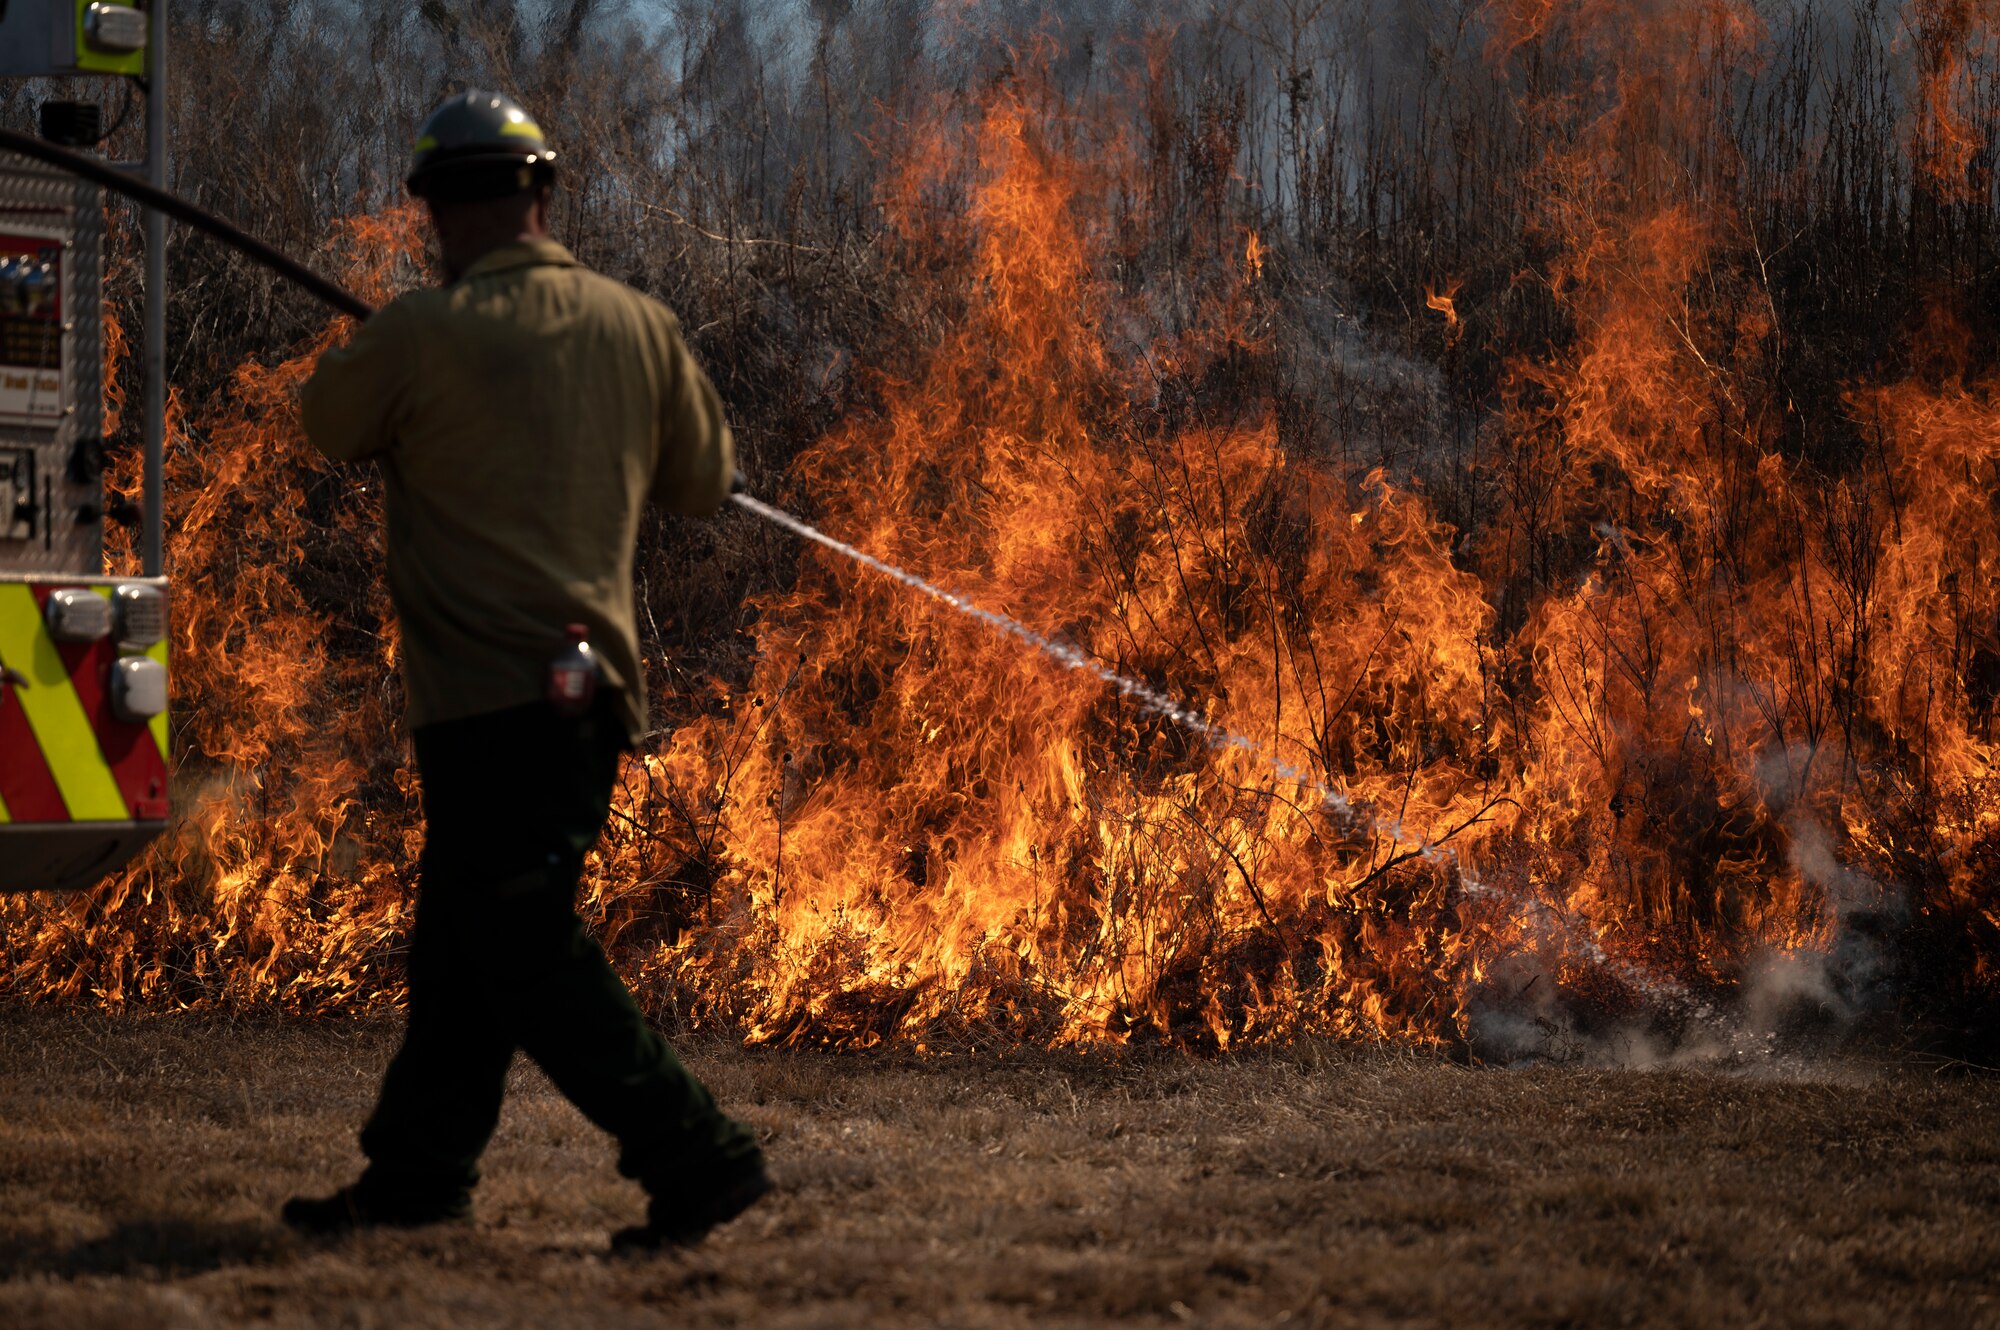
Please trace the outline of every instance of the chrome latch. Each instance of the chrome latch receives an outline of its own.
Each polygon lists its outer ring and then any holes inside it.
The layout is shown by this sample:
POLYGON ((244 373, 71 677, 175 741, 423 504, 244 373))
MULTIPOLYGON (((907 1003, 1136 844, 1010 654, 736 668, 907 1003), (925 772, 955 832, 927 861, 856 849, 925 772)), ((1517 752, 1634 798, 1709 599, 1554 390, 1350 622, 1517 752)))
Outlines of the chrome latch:
POLYGON ((141 723, 164 712, 167 707, 167 669, 159 662, 148 657, 128 656, 119 659, 113 667, 111 695, 114 713, 119 720, 129 723, 141 723))
POLYGON ((53 591, 48 598, 46 615, 52 637, 59 642, 72 643, 94 642, 108 636, 111 632, 113 613, 110 601, 92 590, 69 588, 53 591))
POLYGON ((167 632, 167 598, 161 587, 143 583, 122 583, 115 588, 112 600, 115 608, 118 640, 123 648, 142 650, 162 640, 167 632))
POLYGON ((110 4, 97 0, 85 9, 83 15, 83 35, 88 44, 97 51, 112 54, 129 54, 144 49, 147 44, 148 30, 147 14, 127 5, 110 4))

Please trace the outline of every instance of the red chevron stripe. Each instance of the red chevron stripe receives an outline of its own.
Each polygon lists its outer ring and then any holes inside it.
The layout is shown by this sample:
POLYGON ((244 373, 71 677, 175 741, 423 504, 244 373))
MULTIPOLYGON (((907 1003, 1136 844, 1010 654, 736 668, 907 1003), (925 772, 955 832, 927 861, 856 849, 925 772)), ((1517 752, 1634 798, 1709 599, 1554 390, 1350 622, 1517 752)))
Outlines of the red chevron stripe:
POLYGON ((158 748, 145 724, 123 722, 115 715, 109 695, 110 672, 119 655, 111 638, 89 643, 59 644, 58 649, 73 686, 96 735, 101 750, 134 819, 155 819, 167 817, 167 772, 158 748))
POLYGON ((0 762, 0 799, 4 799, 13 822, 67 822, 71 818, 24 712, 14 695, 16 685, 0 683, 0 754, 7 755, 0 762))

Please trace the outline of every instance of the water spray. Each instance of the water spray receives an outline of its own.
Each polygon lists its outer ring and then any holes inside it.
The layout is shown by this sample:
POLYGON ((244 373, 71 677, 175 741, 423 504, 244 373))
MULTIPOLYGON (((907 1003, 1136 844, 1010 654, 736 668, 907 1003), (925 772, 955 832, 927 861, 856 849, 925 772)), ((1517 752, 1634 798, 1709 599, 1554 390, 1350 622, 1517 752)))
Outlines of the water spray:
MULTIPOLYGON (((738 490, 729 497, 737 506, 809 542, 822 546, 988 627, 1023 642, 1063 668, 1095 678, 1129 700, 1141 711, 1164 719, 1201 739, 1214 752, 1244 754, 1283 780, 1317 797, 1318 808, 1344 821, 1361 823, 1397 844, 1414 845, 1412 856, 1456 869, 1463 893, 1553 923, 1588 961, 1662 1004, 1686 1004, 1690 995, 1681 984, 1611 955, 1592 937, 1579 935, 1564 916, 1537 898, 1499 888, 1478 879, 1447 844, 1409 833, 1399 821, 1387 821, 1358 810, 1346 795, 1248 737, 1213 722, 1171 696, 1116 671, 1075 646, 1047 636, 998 611, 991 610, 816 529, 795 516, 738 490)), ((1701 1019, 1713 1015, 1705 1003, 1696 1003, 1692 1013, 1701 1019)))

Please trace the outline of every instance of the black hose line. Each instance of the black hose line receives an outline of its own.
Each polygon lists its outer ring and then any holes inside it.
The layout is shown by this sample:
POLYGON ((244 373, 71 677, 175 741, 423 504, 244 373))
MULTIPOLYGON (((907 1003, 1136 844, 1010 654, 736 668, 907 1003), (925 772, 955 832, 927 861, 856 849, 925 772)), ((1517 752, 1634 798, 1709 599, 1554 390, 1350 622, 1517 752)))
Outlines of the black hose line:
POLYGON ((0 128, 0 149, 36 160, 121 194, 231 246, 308 291, 339 312, 364 321, 375 312, 373 306, 285 254, 218 217, 177 196, 113 168, 103 162, 21 132, 0 128))

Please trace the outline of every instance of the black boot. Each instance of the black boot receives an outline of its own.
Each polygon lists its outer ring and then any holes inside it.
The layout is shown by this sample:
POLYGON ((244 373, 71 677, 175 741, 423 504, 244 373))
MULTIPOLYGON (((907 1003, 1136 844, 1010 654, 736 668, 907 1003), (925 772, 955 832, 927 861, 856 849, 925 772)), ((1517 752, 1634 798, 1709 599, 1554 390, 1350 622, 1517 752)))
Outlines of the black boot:
POLYGON ((671 1197, 655 1193, 649 1203, 647 1223, 623 1228, 612 1235, 612 1251, 631 1254, 695 1246, 713 1229, 741 1214, 774 1188, 759 1156, 753 1154, 732 1172, 704 1186, 680 1189, 671 1197))
POLYGON ((365 1227, 412 1227, 468 1220, 471 1212, 470 1194, 462 1189, 428 1196, 390 1192, 358 1183, 323 1197, 293 1197, 280 1210, 283 1223, 304 1235, 326 1237, 341 1236, 365 1227))

